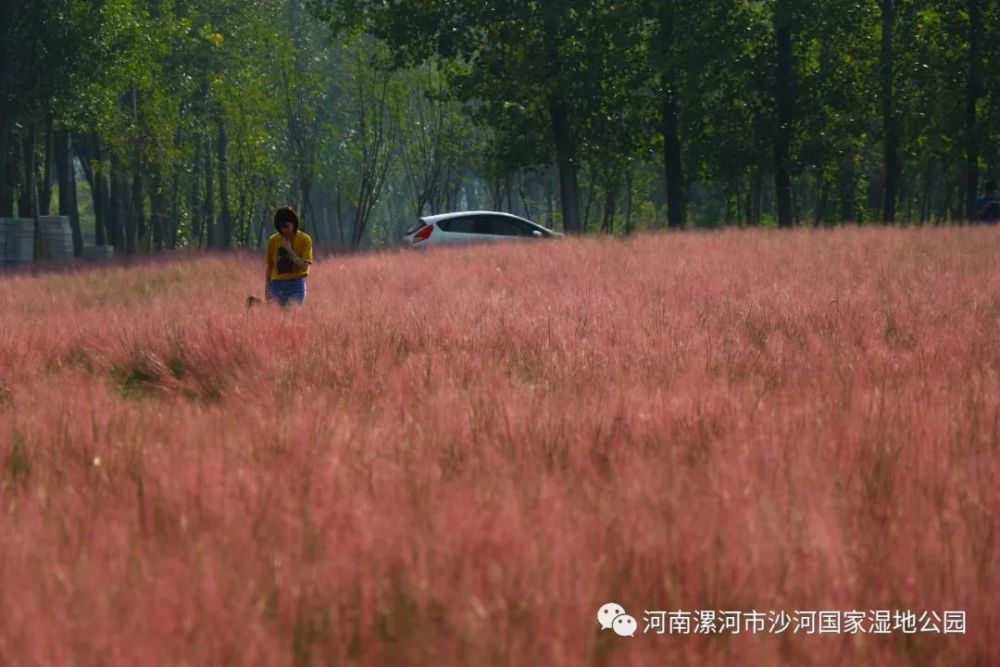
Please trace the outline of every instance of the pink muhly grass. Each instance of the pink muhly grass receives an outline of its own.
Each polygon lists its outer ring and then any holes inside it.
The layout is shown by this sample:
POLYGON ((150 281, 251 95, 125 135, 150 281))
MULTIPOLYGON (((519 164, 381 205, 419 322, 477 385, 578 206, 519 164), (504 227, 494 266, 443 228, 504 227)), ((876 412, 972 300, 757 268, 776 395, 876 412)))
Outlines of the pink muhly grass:
POLYGON ((372 254, 321 260, 314 269, 305 310, 244 309, 245 297, 261 291, 261 258, 219 256, 62 274, 10 276, 0 283, 0 664, 421 664, 454 665, 786 664, 790 665, 987 664, 1000 650, 998 515, 1000 504, 1000 237, 991 229, 728 232, 372 254), (737 610, 966 610, 967 635, 809 636, 642 636, 643 610, 737 610), (637 636, 626 640, 598 630, 595 611, 608 600, 620 603, 641 622, 637 636))

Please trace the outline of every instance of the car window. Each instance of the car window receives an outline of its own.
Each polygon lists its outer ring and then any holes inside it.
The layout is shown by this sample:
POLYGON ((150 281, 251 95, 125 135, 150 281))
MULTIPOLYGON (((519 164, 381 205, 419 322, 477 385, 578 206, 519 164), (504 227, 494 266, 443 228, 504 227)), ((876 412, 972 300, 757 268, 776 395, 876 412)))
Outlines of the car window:
POLYGON ((535 226, 523 221, 519 220, 513 220, 514 224, 515 224, 519 231, 520 235, 525 236, 533 236, 535 231, 539 231, 535 226))
POLYGON ((531 230, 529 226, 516 219, 497 216, 482 216, 480 224, 483 230, 481 233, 502 236, 531 236, 531 230))
POLYGON ((481 215, 479 216, 468 216, 451 218, 439 221, 436 225, 442 230, 447 232, 501 236, 532 236, 535 227, 516 219, 498 216, 481 215))
POLYGON ((475 226, 475 219, 471 217, 459 217, 439 221, 437 225, 440 229, 447 232, 462 233, 476 233, 475 226))

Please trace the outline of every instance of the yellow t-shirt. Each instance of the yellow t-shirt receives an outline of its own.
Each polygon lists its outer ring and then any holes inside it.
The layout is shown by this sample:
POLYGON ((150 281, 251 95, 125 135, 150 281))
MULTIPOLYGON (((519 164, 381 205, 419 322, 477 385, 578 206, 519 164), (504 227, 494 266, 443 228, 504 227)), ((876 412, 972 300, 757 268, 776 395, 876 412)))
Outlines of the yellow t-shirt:
MULTIPOLYGON (((271 279, 276 281, 291 280, 308 276, 310 266, 300 269, 289 258, 283 257, 283 251, 281 247, 282 237, 280 233, 275 233, 269 239, 267 249, 267 265, 270 270, 271 279)), ((299 257, 310 265, 313 261, 313 245, 311 237, 303 231, 297 231, 292 243, 293 250, 299 257)))

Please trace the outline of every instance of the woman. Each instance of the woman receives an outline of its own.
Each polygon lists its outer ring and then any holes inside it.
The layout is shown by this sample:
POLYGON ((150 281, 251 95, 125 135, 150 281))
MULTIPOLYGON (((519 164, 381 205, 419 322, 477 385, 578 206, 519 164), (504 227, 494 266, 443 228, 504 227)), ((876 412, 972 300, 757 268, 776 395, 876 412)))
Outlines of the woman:
POLYGON ((295 207, 287 206, 276 211, 273 220, 277 232, 269 238, 266 255, 267 265, 265 293, 267 299, 276 301, 280 306, 286 306, 293 302, 303 305, 306 295, 306 282, 313 259, 313 244, 310 236, 299 230, 299 221, 295 207))

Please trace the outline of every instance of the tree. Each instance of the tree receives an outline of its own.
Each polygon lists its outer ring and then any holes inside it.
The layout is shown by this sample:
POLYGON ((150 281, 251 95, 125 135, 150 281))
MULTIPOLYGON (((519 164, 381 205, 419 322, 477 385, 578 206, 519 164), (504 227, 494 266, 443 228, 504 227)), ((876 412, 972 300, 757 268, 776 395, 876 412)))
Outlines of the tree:
POLYGON ((27 217, 37 215, 38 181, 36 152, 40 128, 43 133, 44 145, 50 145, 54 123, 46 121, 44 129, 39 127, 39 119, 64 119, 73 109, 72 102, 89 80, 100 77, 105 67, 100 48, 103 29, 102 2, 96 7, 81 0, 12 0, 0 4, 0 173, 7 177, 0 179, 0 217, 12 217, 14 200, 11 177, 19 160, 24 167, 21 182, 20 213, 27 217))
POLYGON ((776 114, 776 126, 774 142, 774 167, 778 223, 779 227, 791 227, 794 223, 792 201, 791 164, 791 148, 794 136, 795 109, 794 104, 793 77, 794 73, 793 34, 794 17, 793 12, 793 0, 775 0, 774 11, 774 25, 776 48, 775 104, 776 114))
POLYGON ((900 154, 900 120, 897 113, 895 90, 895 56, 894 33, 896 22, 896 14, 900 0, 880 0, 882 24, 880 61, 884 164, 884 188, 882 218, 886 223, 894 223, 896 219, 896 207, 898 195, 898 183, 901 169, 900 154))
POLYGON ((387 68, 374 66, 371 53, 377 54, 378 50, 361 41, 355 47, 351 64, 355 86, 350 99, 351 110, 355 123, 352 133, 355 149, 360 157, 351 241, 351 247, 356 249, 362 244, 375 207, 380 198, 390 170, 397 134, 392 125, 394 119, 391 112, 393 104, 391 98, 400 93, 392 80, 392 73, 387 68))
POLYGON ((658 225, 664 209, 668 226, 801 222, 958 220, 967 216, 983 175, 1000 171, 1000 3, 977 0, 835 0, 810 4, 792 0, 652 0, 458 3, 447 0, 82 0, 13 0, 0 6, 0 216, 47 212, 56 180, 61 213, 70 217, 77 253, 92 230, 96 243, 113 242, 122 252, 152 252, 184 246, 222 248, 259 244, 274 206, 293 202, 315 238, 348 247, 392 242, 411 214, 486 204, 541 215, 570 231, 615 230, 658 225), (90 192, 95 220, 82 220, 75 202, 90 192), (78 163, 89 185, 74 193, 78 163))
POLYGON ((967 30, 968 56, 965 102, 965 155, 966 165, 965 198, 965 214, 968 219, 974 219, 976 211, 975 204, 979 187, 979 146, 978 107, 982 96, 983 78, 982 72, 983 58, 982 46, 983 38, 983 0, 967 0, 968 24, 967 30))
POLYGON ((677 13, 683 10, 683 3, 678 3, 673 0, 659 0, 658 4, 659 72, 659 84, 661 88, 663 148, 669 217, 669 227, 674 228, 684 228, 687 217, 687 199, 685 191, 683 164, 683 146, 680 134, 680 125, 678 83, 678 73, 681 68, 676 47, 679 35, 677 13))
MULTIPOLYGON (((501 106, 514 100, 533 116, 527 123, 537 128, 536 119, 543 113, 548 123, 547 144, 552 147, 558 168, 564 227, 573 234, 582 231, 579 203, 579 139, 577 111, 584 103, 579 94, 580 71, 589 64, 579 56, 583 46, 576 37, 601 10, 595 3, 523 3, 510 0, 488 3, 418 2, 414 0, 389 4, 364 0, 349 0, 345 2, 317 2, 313 11, 340 32, 363 29, 388 44, 400 68, 433 58, 454 59, 470 65, 456 89, 463 98, 494 108, 490 115, 497 116, 501 106)), ((532 166, 527 160, 520 167, 532 166)))
POLYGON ((465 151, 470 142, 472 133, 461 107, 451 94, 447 86, 446 75, 436 63, 431 62, 404 73, 402 82, 404 93, 398 100, 399 104, 393 111, 396 126, 400 134, 398 138, 403 173, 414 213, 418 216, 443 212, 463 170, 468 168, 465 151))

